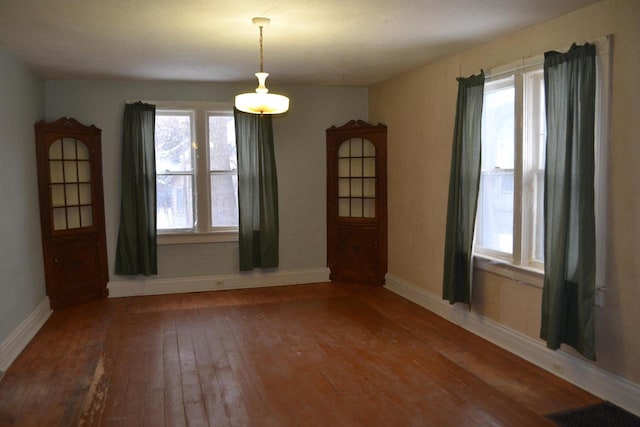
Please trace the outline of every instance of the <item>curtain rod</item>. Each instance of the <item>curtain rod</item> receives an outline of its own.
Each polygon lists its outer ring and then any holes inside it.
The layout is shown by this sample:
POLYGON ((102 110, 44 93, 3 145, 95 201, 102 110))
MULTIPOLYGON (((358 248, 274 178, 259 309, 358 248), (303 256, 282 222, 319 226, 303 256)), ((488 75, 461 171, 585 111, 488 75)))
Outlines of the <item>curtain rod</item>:
MULTIPOLYGON (((495 71, 489 70, 485 73, 485 79, 493 78, 513 73, 528 68, 539 66, 544 64, 544 54, 537 55, 515 61, 511 64, 521 63, 517 65, 511 66, 505 69, 501 69, 501 67, 496 67, 495 71)), ((610 35, 606 35, 594 39, 588 43, 596 45, 596 56, 608 55, 610 51, 611 40, 612 36, 610 35)), ((562 51, 562 49, 557 49, 557 51, 562 51)))
POLYGON ((524 69, 529 68, 535 67, 544 64, 544 59, 538 60, 534 62, 523 64, 506 69, 502 70, 498 69, 499 70, 492 73, 490 69, 485 75, 485 79, 493 78, 507 74, 511 74, 524 69))

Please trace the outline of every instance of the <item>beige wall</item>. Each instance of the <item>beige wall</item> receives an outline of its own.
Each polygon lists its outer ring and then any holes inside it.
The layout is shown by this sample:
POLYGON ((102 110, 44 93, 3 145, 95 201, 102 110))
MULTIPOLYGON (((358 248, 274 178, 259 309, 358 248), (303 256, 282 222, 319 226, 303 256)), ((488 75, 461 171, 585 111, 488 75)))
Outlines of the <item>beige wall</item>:
MULTIPOLYGON (((606 295, 604 306, 597 309, 597 365, 640 384, 640 284, 640 166, 640 125, 640 0, 611 0, 602 2, 555 19, 514 33, 468 51, 436 62, 372 86, 369 93, 369 116, 371 121, 388 124, 389 222, 389 273, 435 294, 441 295, 443 254, 451 146, 457 89, 456 77, 465 76, 555 49, 566 49, 574 42, 588 41, 607 34, 614 34, 612 81, 611 128, 608 194, 606 295)), ((537 339, 540 320, 541 289, 476 269, 473 310, 508 327, 537 339)))

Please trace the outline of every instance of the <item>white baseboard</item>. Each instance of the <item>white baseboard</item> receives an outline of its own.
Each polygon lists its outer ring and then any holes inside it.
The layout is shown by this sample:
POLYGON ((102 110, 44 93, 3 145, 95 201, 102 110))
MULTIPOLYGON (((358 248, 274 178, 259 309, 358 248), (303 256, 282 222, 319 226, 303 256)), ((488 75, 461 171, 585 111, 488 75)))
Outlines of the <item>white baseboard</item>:
POLYGON ((5 372, 13 362, 26 347, 43 325, 52 313, 49 298, 45 297, 44 299, 26 319, 20 323, 16 329, 0 344, 0 371, 5 372))
POLYGON ((590 362, 562 351, 554 351, 547 348, 543 343, 476 313, 468 311, 466 306, 452 305, 438 296, 388 273, 386 277, 386 288, 483 338, 603 399, 611 402, 633 413, 640 415, 640 385, 603 369, 590 362))
POLYGON ((329 282, 329 268, 324 268, 267 272, 258 271, 228 275, 193 277, 167 278, 141 278, 132 280, 108 282, 109 298, 178 293, 198 292, 233 289, 265 287, 325 282, 329 282))

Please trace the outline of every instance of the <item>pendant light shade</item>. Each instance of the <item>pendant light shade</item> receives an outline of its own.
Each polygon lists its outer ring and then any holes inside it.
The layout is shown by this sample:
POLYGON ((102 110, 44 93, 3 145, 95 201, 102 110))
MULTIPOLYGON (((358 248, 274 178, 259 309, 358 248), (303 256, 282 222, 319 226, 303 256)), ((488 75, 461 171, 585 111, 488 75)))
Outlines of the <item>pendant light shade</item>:
POLYGON ((254 92, 240 94, 235 97, 235 107, 241 111, 254 114, 279 114, 288 111, 289 107, 289 99, 282 95, 270 93, 266 86, 266 79, 269 74, 263 71, 263 38, 262 31, 263 27, 268 25, 270 21, 268 18, 253 18, 252 23, 259 27, 260 39, 259 37, 260 47, 260 72, 254 74, 258 79, 258 86, 254 92))

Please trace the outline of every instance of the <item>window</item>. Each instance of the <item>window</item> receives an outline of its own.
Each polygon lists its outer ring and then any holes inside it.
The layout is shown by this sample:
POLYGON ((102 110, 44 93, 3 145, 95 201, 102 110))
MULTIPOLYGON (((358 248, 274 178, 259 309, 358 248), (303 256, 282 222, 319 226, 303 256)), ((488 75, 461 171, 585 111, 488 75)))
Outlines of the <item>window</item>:
POLYGON ((238 228, 237 171, 234 118, 230 107, 213 104, 196 104, 171 103, 165 106, 157 102, 155 135, 157 199, 157 226, 161 243, 180 243, 200 241, 235 240, 238 228))
MULTIPOLYGON (((482 130, 482 163, 474 248, 474 253, 485 257, 502 259, 509 265, 535 272, 535 279, 527 272, 513 273, 513 269, 496 268, 493 261, 481 260, 476 266, 525 282, 542 286, 539 274, 544 268, 544 179, 546 131, 544 96, 544 74, 542 69, 543 55, 522 60, 493 70, 497 78, 488 78, 485 84, 482 130), (506 69, 519 69, 515 72, 500 72, 506 69)), ((606 231, 607 206, 606 199, 608 148, 610 85, 611 39, 609 35, 592 41, 596 46, 595 155, 595 175, 594 179, 596 232, 596 284, 598 291, 605 289, 606 265, 605 260, 607 236, 606 231)))
POLYGON ((195 140, 193 127, 194 123, 193 112, 169 111, 158 111, 156 115, 155 134, 156 156, 157 216, 157 230, 192 230, 196 219, 194 214, 195 198, 195 157, 191 142, 195 140))
POLYGON ((505 259, 512 264, 543 269, 543 198, 545 147, 544 86, 542 68, 538 67, 521 71, 504 78, 490 80, 485 83, 482 130, 482 153, 481 174, 476 223, 475 253, 505 259))

